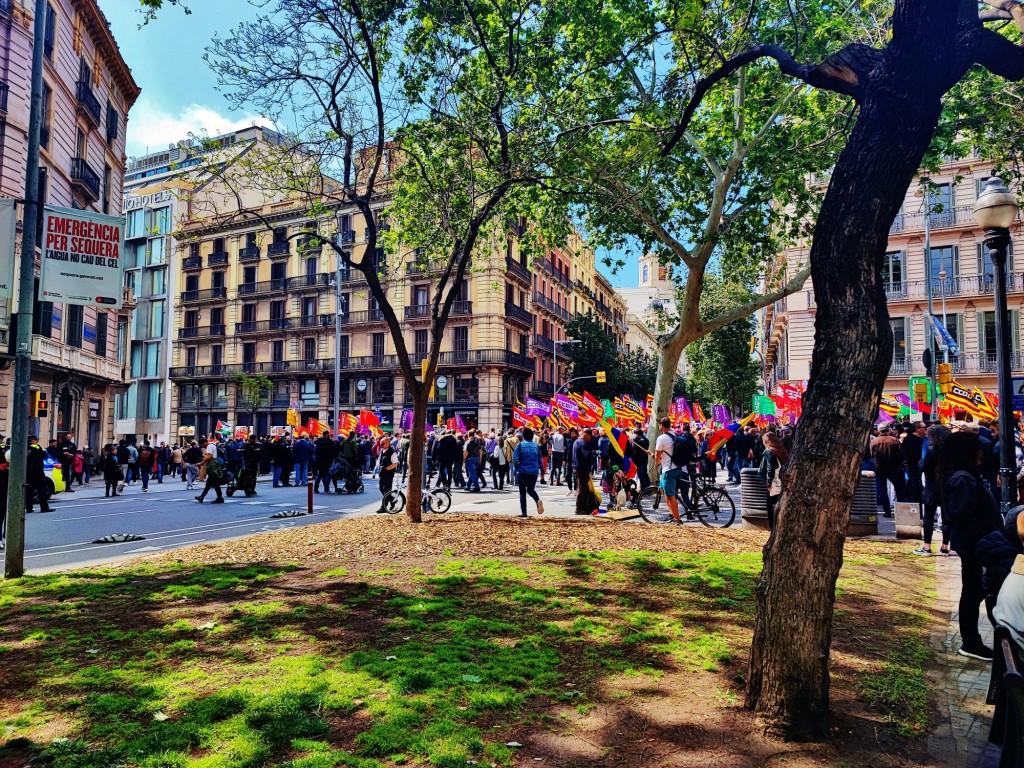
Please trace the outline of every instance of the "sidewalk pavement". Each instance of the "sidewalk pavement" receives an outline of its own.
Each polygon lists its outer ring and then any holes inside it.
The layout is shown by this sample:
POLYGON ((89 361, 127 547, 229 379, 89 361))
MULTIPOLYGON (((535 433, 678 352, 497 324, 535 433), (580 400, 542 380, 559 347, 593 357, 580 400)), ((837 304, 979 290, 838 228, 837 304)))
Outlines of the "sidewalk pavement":
MULTIPOLYGON (((987 742, 992 719, 993 707, 985 703, 990 679, 991 663, 959 656, 957 652, 961 645, 959 630, 958 605, 961 589, 960 558, 938 556, 931 559, 935 566, 937 594, 937 612, 945 621, 932 627, 930 642, 937 664, 928 676, 935 687, 940 714, 940 722, 929 736, 928 750, 937 765, 953 768, 998 768, 1000 748, 987 742)), ((983 639, 992 648, 992 629, 983 611, 981 624, 983 639)))

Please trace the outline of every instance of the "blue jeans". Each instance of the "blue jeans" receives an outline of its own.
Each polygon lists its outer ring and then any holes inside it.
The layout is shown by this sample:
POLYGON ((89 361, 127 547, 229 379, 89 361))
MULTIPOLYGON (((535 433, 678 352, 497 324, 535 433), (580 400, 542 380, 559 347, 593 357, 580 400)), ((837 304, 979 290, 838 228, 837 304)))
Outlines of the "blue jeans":
POLYGON ((279 487, 282 473, 282 468, 278 465, 274 464, 271 468, 272 478, 272 487, 279 487))
POLYGON ((294 467, 295 471, 295 485, 306 485, 308 481, 308 462, 296 462, 294 467))
POLYGON ((148 490, 149 479, 150 477, 150 472, 149 468, 143 466, 139 468, 140 475, 142 483, 143 490, 148 490))
POLYGON ((467 476, 467 489, 472 490, 481 490, 477 473, 479 461, 479 459, 471 457, 465 460, 465 465, 467 476))

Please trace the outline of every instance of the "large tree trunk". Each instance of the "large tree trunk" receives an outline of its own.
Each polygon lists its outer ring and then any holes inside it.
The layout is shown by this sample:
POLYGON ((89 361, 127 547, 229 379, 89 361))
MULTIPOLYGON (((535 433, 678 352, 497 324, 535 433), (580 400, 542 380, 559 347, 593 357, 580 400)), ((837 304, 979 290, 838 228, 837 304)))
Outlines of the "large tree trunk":
POLYGON ((777 516, 775 531, 764 548, 764 568, 756 589, 757 616, 749 666, 746 705, 759 711, 769 734, 802 741, 825 736, 829 697, 829 662, 835 585, 842 562, 842 550, 860 463, 891 361, 893 343, 880 273, 890 227, 931 139, 939 117, 941 91, 905 77, 899 80, 890 73, 879 74, 862 101, 858 121, 834 172, 816 224, 810 257, 817 308, 811 378, 777 516))
POLYGON ((410 442, 408 461, 407 514, 410 521, 416 523, 421 522, 422 514, 423 471, 424 463, 427 410, 429 394, 429 386, 422 384, 414 389, 413 412, 413 427, 410 442))
POLYGON ((650 452, 647 470, 652 483, 657 483, 659 479, 659 470, 656 463, 654 445, 660 433, 659 420, 668 415, 676 378, 676 373, 681 356, 686 345, 681 333, 675 333, 660 342, 655 387, 653 395, 653 401, 648 428, 648 437, 650 444, 650 452))

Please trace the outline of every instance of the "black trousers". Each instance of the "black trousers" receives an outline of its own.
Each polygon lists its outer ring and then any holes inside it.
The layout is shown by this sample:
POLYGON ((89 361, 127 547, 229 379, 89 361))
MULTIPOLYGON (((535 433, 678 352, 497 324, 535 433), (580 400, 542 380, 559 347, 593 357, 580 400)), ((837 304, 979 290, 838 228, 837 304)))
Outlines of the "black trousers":
POLYGON ((204 499, 212 488, 215 492, 217 499, 223 499, 221 488, 221 483, 220 479, 215 479, 208 474, 205 487, 200 496, 204 499))
POLYGON ((975 649, 983 644, 978 626, 980 614, 980 606, 985 598, 985 592, 982 580, 982 568, 974 553, 972 548, 970 552, 957 552, 961 562, 962 588, 959 604, 959 624, 962 641, 965 647, 975 649))

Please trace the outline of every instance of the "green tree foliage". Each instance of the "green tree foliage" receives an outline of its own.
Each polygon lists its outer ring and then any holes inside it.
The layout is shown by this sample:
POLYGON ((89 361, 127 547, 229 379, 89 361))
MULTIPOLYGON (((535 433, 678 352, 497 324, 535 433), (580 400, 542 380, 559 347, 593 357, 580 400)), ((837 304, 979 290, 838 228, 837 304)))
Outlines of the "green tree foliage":
POLYGON ((567 338, 581 342, 577 344, 560 344, 558 352, 569 362, 570 378, 595 376, 598 371, 605 371, 607 375, 606 384, 599 384, 592 379, 580 382, 572 388, 577 391, 585 389, 598 398, 610 398, 622 393, 616 389, 615 376, 621 365, 620 355, 613 336, 605 330, 604 325, 590 314, 577 316, 566 325, 567 338))
POLYGON ((231 377, 235 384, 239 408, 249 415, 249 426, 255 427, 255 417, 258 412, 269 404, 270 393, 273 389, 273 381, 264 374, 248 374, 239 370, 231 377))
MULTIPOLYGON (((716 330, 691 344, 686 351, 689 370, 688 391, 692 399, 702 403, 707 413, 711 404, 726 403, 734 414, 748 409, 753 396, 757 390, 758 363, 750 357, 749 342, 756 329, 754 319, 748 316, 716 330)), ((743 305, 751 300, 750 291, 741 284, 723 282, 716 275, 705 275, 704 295, 701 308, 702 316, 713 317, 727 312, 734 307, 743 305)))

